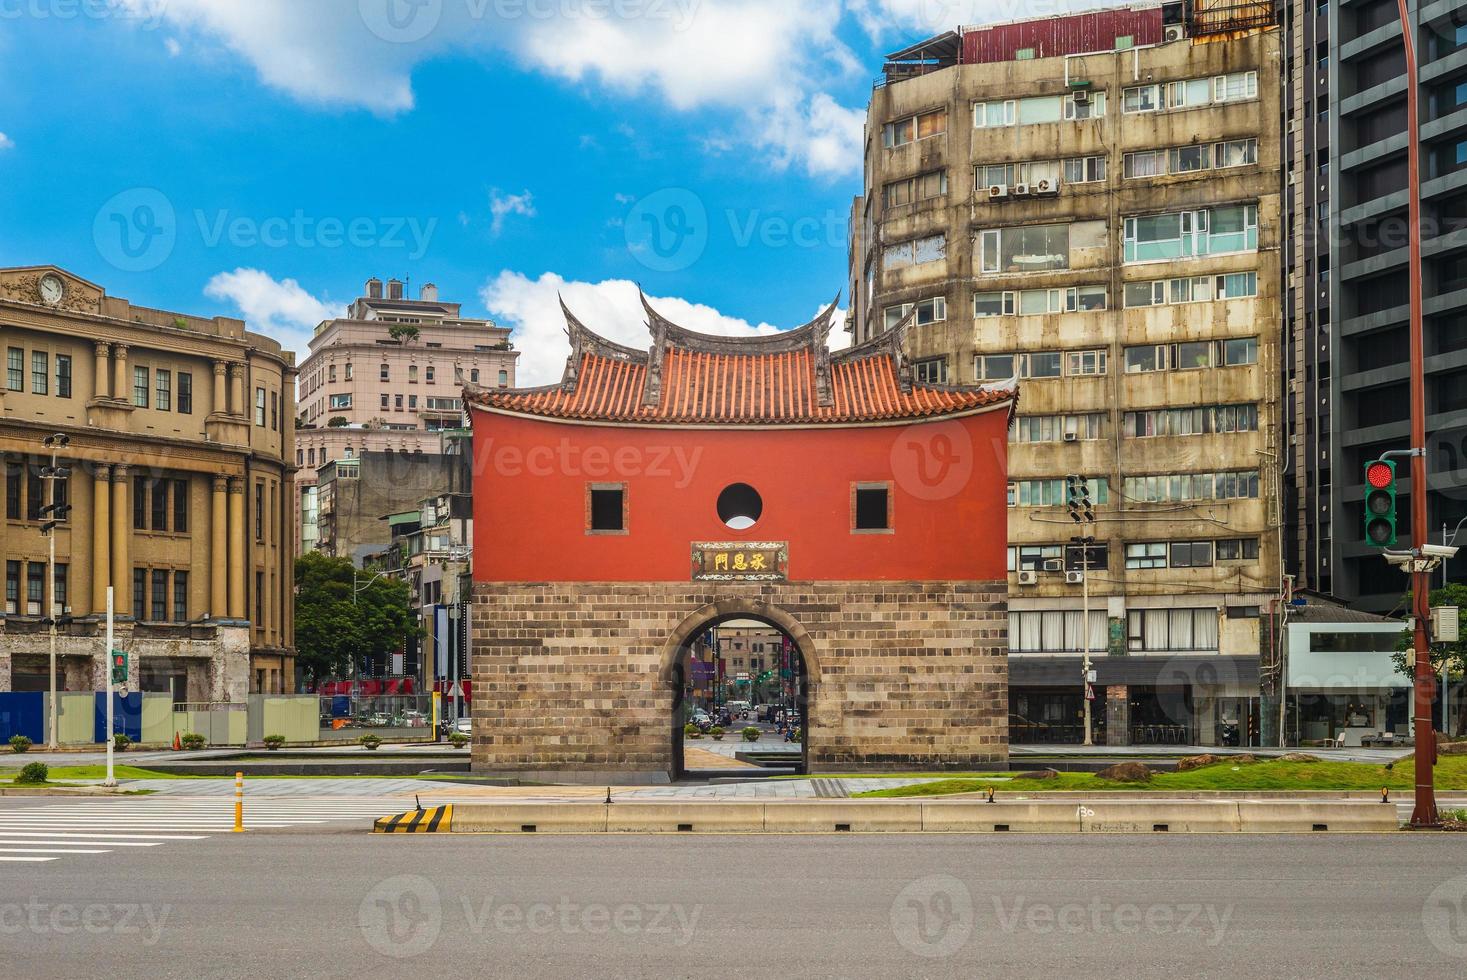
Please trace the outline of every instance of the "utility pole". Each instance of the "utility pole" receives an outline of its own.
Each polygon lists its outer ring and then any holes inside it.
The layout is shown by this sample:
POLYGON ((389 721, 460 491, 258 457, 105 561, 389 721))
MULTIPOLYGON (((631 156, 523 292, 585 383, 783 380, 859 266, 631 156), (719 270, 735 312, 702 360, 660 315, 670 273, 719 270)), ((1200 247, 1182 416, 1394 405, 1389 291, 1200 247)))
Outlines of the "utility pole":
MULTIPOLYGON (((1423 311, 1423 292, 1421 276, 1421 221, 1418 96, 1419 87, 1413 26, 1407 0, 1397 0, 1405 58, 1407 124, 1409 279, 1410 303, 1410 327, 1411 479, 1412 539, 1415 549, 1424 549, 1428 540, 1423 311)), ((1439 824, 1434 789, 1434 766, 1437 750, 1431 707, 1435 679, 1430 660, 1428 631, 1430 579, 1426 561, 1412 563, 1412 587, 1415 662, 1414 681, 1415 788, 1414 807, 1410 822, 1413 827, 1433 827, 1439 824)))
POLYGON ((114 769, 114 751, 113 658, 114 628, 114 588, 108 585, 106 593, 105 659, 107 664, 106 675, 105 713, 106 727, 106 777, 103 784, 106 788, 117 786, 114 769))
POLYGON ((58 747, 58 695, 56 646, 58 618, 66 613, 63 609, 58 611, 56 604, 56 555, 55 540, 57 528, 71 508, 69 504, 58 505, 56 498, 56 482, 67 477, 70 473, 58 467, 58 452, 69 445, 69 437, 61 433, 55 433, 44 438, 44 445, 51 450, 50 465, 42 470, 42 478, 47 482, 47 502, 41 512, 43 519, 41 530, 48 540, 47 583, 44 597, 46 602, 44 614, 49 636, 49 671, 48 748, 54 752, 58 747))
MULTIPOLYGON (((1090 655, 1088 573, 1090 569, 1090 547, 1094 541, 1094 534, 1087 533, 1072 537, 1071 541, 1078 547, 1080 557, 1082 592, 1082 696, 1084 712, 1084 746, 1093 746, 1092 721, 1093 690, 1091 678, 1092 665, 1090 655)), ((1085 531, 1093 530, 1095 514, 1087 477, 1079 475, 1067 477, 1068 507, 1070 518, 1085 531)))

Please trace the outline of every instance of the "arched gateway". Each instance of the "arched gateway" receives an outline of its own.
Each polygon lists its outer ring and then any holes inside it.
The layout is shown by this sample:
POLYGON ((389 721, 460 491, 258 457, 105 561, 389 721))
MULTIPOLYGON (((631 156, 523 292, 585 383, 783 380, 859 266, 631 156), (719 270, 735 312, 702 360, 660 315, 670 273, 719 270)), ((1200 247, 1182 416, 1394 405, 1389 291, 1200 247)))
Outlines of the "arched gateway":
POLYGON ((471 617, 475 771, 663 779, 675 766, 669 729, 687 643, 710 625, 742 616, 766 622, 788 636, 802 659, 809 698, 804 721, 809 765, 818 770, 974 768, 1006 760, 1006 436, 1016 399, 1016 387, 936 385, 915 381, 902 344, 909 321, 856 349, 827 351, 834 304, 809 324, 777 334, 736 339, 695 334, 647 309, 651 349, 640 351, 599 338, 565 310, 572 350, 560 383, 535 389, 465 388, 474 431, 474 602, 471 617))

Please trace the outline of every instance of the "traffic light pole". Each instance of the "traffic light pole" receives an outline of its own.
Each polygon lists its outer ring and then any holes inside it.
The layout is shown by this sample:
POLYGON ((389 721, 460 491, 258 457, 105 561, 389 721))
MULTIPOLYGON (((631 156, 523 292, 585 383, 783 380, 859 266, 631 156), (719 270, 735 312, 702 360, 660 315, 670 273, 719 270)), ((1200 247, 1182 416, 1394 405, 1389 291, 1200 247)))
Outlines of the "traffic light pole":
POLYGON ((1091 667, 1089 629, 1089 603, 1088 574, 1090 563, 1088 551, 1089 546, 1088 537, 1081 546, 1082 564, 1082 634, 1083 638, 1082 679, 1082 691, 1084 706, 1084 721, 1085 725, 1084 746, 1093 746, 1090 676, 1091 667))
MULTIPOLYGON (((1405 57, 1407 123, 1409 280, 1410 302, 1410 390, 1411 412, 1411 522, 1413 547, 1421 550, 1428 541, 1423 315, 1422 302, 1420 223, 1421 219, 1418 108, 1418 81, 1413 26, 1406 0, 1397 0, 1405 57)), ((1435 677, 1431 666, 1428 637, 1430 573, 1419 563, 1412 570, 1415 663, 1414 678, 1415 793, 1411 827, 1431 827, 1439 825, 1434 788, 1434 766, 1437 748, 1431 709, 1435 677)))
POLYGON ((114 588, 108 585, 106 592, 106 672, 105 716, 106 732, 105 746, 106 760, 106 775, 102 785, 106 787, 115 787, 117 783, 114 770, 114 733, 113 674, 114 612, 114 588))
MULTIPOLYGON (((56 579, 55 528, 47 535, 48 543, 46 617, 49 623, 48 639, 49 645, 49 695, 48 718, 48 748, 55 752, 58 747, 58 705, 56 644, 57 640, 56 579)), ((47 517, 51 518, 55 516, 57 451, 52 445, 50 476, 47 480, 47 517)))

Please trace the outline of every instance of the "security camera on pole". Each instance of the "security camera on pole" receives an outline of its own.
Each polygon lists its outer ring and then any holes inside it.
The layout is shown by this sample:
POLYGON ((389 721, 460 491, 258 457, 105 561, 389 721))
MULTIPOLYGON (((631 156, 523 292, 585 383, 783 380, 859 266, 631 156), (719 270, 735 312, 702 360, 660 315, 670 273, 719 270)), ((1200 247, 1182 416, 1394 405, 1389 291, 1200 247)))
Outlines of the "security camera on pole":
MULTIPOLYGON (((1088 576, 1091 564, 1091 546, 1095 540, 1093 534, 1087 533, 1071 537, 1078 550, 1082 591, 1082 611, 1081 634, 1083 638, 1082 683, 1085 722, 1084 745, 1093 745, 1092 728, 1093 675, 1090 657, 1090 642, 1088 576)), ((1068 510, 1071 519, 1085 531, 1093 530, 1095 512, 1088 479, 1080 474, 1066 477, 1068 510)))

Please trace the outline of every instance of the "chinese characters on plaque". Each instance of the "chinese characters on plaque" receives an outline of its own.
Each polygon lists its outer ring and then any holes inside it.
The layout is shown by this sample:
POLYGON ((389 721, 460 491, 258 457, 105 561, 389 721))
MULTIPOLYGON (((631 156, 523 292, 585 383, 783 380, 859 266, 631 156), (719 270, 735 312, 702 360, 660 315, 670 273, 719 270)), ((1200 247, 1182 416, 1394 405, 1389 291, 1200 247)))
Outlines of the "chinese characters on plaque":
POLYGON ((691 574, 694 581, 787 581, 788 542, 694 542, 691 547, 691 574))

